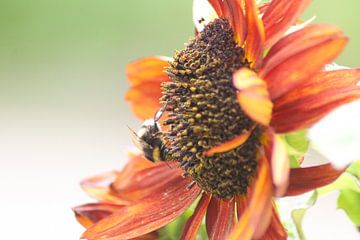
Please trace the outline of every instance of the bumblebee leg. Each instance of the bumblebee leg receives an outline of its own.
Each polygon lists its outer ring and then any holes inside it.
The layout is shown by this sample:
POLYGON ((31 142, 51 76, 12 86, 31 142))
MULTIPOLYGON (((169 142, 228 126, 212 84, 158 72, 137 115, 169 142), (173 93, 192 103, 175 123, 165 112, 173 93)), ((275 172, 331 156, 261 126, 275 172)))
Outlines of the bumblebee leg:
POLYGON ((158 111, 156 113, 154 117, 154 121, 157 122, 162 116, 165 111, 166 108, 168 104, 168 102, 166 101, 163 107, 158 111))

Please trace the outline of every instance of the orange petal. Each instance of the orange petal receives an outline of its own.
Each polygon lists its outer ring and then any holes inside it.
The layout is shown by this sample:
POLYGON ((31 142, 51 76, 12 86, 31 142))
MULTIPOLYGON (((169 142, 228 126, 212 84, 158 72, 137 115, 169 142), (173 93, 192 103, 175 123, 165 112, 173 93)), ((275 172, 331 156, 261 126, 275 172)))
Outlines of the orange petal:
POLYGON ((179 177, 182 173, 180 169, 176 163, 160 162, 162 163, 154 164, 152 167, 133 172, 130 178, 124 180, 126 184, 122 184, 121 179, 112 185, 113 190, 116 192, 117 196, 132 202, 138 202, 156 192, 163 188, 163 187, 179 177))
POLYGON ((243 68, 234 73, 233 77, 233 81, 234 87, 238 90, 237 97, 239 103, 242 109, 250 118, 259 123, 266 126, 269 125, 271 118, 273 104, 269 98, 269 94, 267 90, 267 85, 256 73, 252 71, 247 68, 243 68))
POLYGON ((76 218, 80 224, 81 224, 86 228, 88 228, 93 225, 93 224, 110 215, 116 211, 123 207, 123 206, 119 205, 100 203, 92 203, 94 204, 89 204, 78 206, 73 208, 76 218))
POLYGON ((259 17, 258 11, 255 0, 244 0, 245 4, 246 19, 247 25, 247 33, 245 50, 245 54, 247 59, 251 63, 250 67, 257 70, 262 61, 264 48, 265 34, 263 25, 262 21, 259 17))
POLYGON ((247 140, 251 135, 256 126, 255 124, 254 126, 240 135, 230 140, 212 148, 208 150, 203 154, 206 156, 211 156, 217 153, 220 153, 229 151, 240 146, 247 141, 247 140))
POLYGON ((271 124, 277 132, 288 132, 311 127, 315 123, 335 108, 341 105, 360 98, 360 88, 359 84, 360 78, 360 69, 346 69, 319 73, 307 81, 281 97, 274 102, 274 112, 271 124))
POLYGON ((293 1, 285 0, 273 0, 270 4, 265 11, 262 19, 264 23, 265 32, 266 34, 266 38, 265 47, 269 48, 281 38, 289 27, 294 24, 307 7, 311 2, 311 0, 291 0, 293 1))
POLYGON ((205 214, 211 198, 211 196, 207 194, 203 194, 193 214, 187 221, 185 225, 180 239, 183 240, 195 240, 196 238, 197 233, 201 225, 202 221, 203 218, 205 214))
POLYGON ((83 190, 90 196, 102 202, 109 203, 117 204, 121 205, 130 203, 128 201, 119 197, 111 188, 111 183, 115 180, 117 176, 117 172, 110 172, 99 175, 83 180, 80 184, 83 190))
POLYGON ((249 201, 249 205, 242 214, 238 222, 235 226, 233 231, 228 239, 229 240, 236 240, 240 239, 245 240, 250 240, 254 235, 254 238, 262 236, 265 232, 270 222, 271 216, 271 204, 272 186, 269 163, 265 156, 262 156, 261 160, 259 160, 259 165, 258 174, 253 186, 253 191, 251 197, 249 201))
POLYGON ((196 185, 189 189, 186 187, 193 181, 189 178, 182 178, 180 175, 179 177, 168 183, 156 192, 154 192, 140 202, 133 205, 126 206, 115 213, 97 223, 85 232, 82 237, 89 239, 105 239, 110 240, 134 238, 158 229, 172 221, 186 210, 193 202, 197 197, 201 190, 196 185))
POLYGON ((131 103, 134 114, 141 119, 147 119, 153 117, 155 112, 161 107, 158 99, 162 96, 161 89, 161 83, 163 82, 172 81, 164 71, 164 68, 168 66, 168 63, 171 59, 163 57, 150 57, 148 58, 141 59, 128 64, 126 68, 126 73, 129 81, 132 86, 130 90, 126 93, 125 99, 131 103))
POLYGON ((268 136, 270 137, 270 141, 265 145, 267 155, 270 160, 271 166, 272 179, 274 186, 274 195, 278 197, 282 196, 285 193, 288 186, 289 175, 290 169, 288 156, 287 149, 285 142, 277 135, 269 131, 267 132, 268 136))
POLYGON ((234 225, 235 217, 235 204, 234 200, 227 201, 215 198, 212 198, 210 203, 208 209, 206 216, 206 226, 209 240, 225 240, 232 230, 234 225))
POLYGON ((260 240, 286 240, 287 238, 287 234, 285 229, 281 222, 277 212, 277 211, 274 201, 272 204, 272 217, 270 225, 267 230, 263 237, 260 238, 260 240))
POLYGON ((294 33, 289 35, 277 43, 264 61, 264 66, 259 75, 268 83, 269 92, 272 100, 278 98, 306 81, 321 70, 326 64, 334 60, 344 47, 348 40, 337 28, 328 26, 319 26, 315 27, 307 27, 294 33), (321 31, 322 35, 318 35, 317 31, 321 31))
POLYGON ((289 182, 290 182, 289 186, 285 195, 290 196, 299 195, 304 193, 331 183, 337 179, 345 170, 347 168, 341 169, 337 169, 333 168, 331 163, 311 167, 301 168, 295 168, 290 170, 290 177, 289 182))
POLYGON ((131 85, 134 86, 140 85, 144 83, 151 82, 155 82, 162 83, 160 82, 172 81, 164 71, 164 69, 168 66, 168 62, 171 61, 171 58, 156 56, 155 57, 151 57, 140 59, 130 63, 126 67, 126 74, 131 85))

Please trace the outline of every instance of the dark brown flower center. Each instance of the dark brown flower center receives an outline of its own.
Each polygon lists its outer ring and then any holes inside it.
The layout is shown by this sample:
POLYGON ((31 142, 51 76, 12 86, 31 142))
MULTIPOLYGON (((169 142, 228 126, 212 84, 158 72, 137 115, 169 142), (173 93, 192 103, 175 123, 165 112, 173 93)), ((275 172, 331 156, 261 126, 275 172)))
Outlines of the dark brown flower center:
POLYGON ((204 190, 220 198, 228 199, 236 195, 246 193, 249 184, 256 171, 257 165, 256 155, 260 144, 259 140, 260 130, 257 128, 243 145, 227 152, 205 157, 203 152, 212 147, 216 146, 241 134, 246 130, 250 129, 254 124, 243 112, 236 99, 236 91, 232 85, 232 76, 235 70, 249 65, 244 56, 244 50, 234 42, 233 32, 227 20, 218 19, 206 26, 204 30, 194 39, 189 42, 185 49, 175 54, 174 59, 166 71, 174 82, 162 84, 164 95, 162 100, 167 103, 168 119, 164 122, 168 127, 168 131, 164 133, 169 145, 168 159, 180 162, 185 173, 191 176, 196 183, 204 190))

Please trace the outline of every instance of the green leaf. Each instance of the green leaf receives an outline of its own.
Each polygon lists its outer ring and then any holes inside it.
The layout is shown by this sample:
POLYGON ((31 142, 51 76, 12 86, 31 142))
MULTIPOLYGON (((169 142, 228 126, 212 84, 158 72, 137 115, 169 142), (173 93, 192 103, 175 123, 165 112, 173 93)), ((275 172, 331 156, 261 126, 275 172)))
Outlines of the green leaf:
POLYGON ((318 192, 316 191, 314 191, 310 198, 308 200, 302 208, 296 209, 291 212, 291 216, 295 225, 298 235, 300 240, 306 240, 306 237, 303 230, 302 226, 302 222, 306 212, 311 207, 316 203, 318 196, 318 192))
POLYGON ((351 165, 347 170, 347 172, 353 175, 354 176, 360 181, 360 160, 358 161, 357 161, 351 164, 351 165))
POLYGON ((360 192, 355 191, 350 189, 346 189, 342 190, 339 196, 337 203, 338 203, 338 207, 344 210, 355 225, 360 226, 360 192))
POLYGON ((335 181, 332 183, 323 187, 317 189, 320 197, 330 192, 343 190, 345 189, 349 189, 360 192, 360 186, 358 180, 352 175, 346 172, 345 172, 335 181))
POLYGON ((308 149, 309 145, 309 142, 307 136, 307 132, 306 130, 302 130, 300 131, 299 131, 283 135, 283 139, 287 144, 287 148, 289 156, 291 169, 292 168, 296 168, 300 167, 298 160, 305 154, 308 149))

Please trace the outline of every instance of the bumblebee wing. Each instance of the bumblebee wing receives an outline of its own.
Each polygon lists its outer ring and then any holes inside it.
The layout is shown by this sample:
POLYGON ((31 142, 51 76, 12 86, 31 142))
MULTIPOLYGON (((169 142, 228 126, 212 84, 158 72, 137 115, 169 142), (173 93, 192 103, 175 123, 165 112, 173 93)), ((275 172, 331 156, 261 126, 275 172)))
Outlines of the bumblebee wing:
POLYGON ((144 148, 145 147, 151 149, 152 147, 147 143, 140 138, 134 130, 129 127, 127 128, 129 128, 132 141, 136 147, 140 150, 143 150, 144 148))

